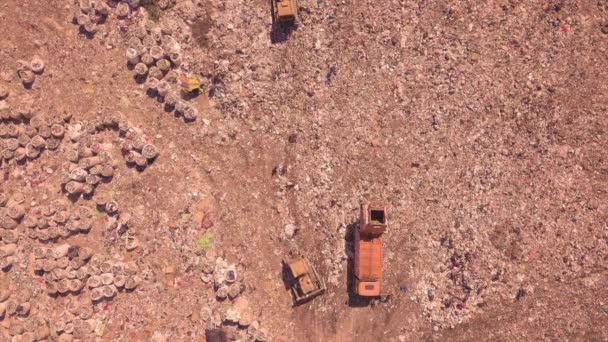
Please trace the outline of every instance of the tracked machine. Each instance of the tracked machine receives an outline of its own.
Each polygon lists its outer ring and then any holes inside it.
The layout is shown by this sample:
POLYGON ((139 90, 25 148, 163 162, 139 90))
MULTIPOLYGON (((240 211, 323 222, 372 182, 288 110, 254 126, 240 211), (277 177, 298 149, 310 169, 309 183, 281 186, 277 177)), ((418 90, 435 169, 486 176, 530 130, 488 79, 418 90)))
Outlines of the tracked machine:
POLYGON ((274 16, 275 21, 279 23, 295 23, 297 19, 297 4, 296 0, 271 0, 273 4, 274 16))
POLYGON ((298 257, 284 261, 285 266, 286 265, 292 278, 291 289, 296 305, 304 303, 324 293, 326 289, 324 281, 318 274, 307 258, 303 257, 298 257))

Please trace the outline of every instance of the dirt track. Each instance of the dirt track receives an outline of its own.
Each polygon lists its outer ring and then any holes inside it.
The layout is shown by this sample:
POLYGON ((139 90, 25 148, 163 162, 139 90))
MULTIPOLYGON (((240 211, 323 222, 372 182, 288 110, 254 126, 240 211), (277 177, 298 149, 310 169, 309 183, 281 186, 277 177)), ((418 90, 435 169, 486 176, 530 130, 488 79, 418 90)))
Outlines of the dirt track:
MULTIPOLYGON (((80 197, 75 204, 95 209, 95 199, 105 192, 118 202, 121 211, 133 215, 131 231, 141 246, 128 252, 120 236, 108 233, 109 216, 97 212, 91 232, 67 237, 66 242, 91 247, 100 257, 137 265, 141 285, 134 291, 92 305, 95 320, 106 328, 82 337, 109 340, 202 341, 205 329, 223 322, 234 301, 217 301, 213 285, 202 282, 205 265, 220 256, 237 266, 248 313, 271 340, 335 341, 502 340, 607 340, 608 319, 608 154, 608 70, 605 66, 608 38, 601 30, 608 20, 608 4, 604 1, 555 1, 530 4, 519 1, 393 1, 382 7, 373 1, 300 1, 299 27, 289 34, 272 24, 267 1, 180 1, 163 12, 157 25, 171 27, 184 57, 179 74, 198 74, 206 91, 188 102, 198 109, 199 118, 190 124, 168 112, 135 81, 125 59, 126 43, 145 16, 140 8, 126 20, 109 15, 103 31, 88 39, 69 19, 79 7, 70 1, 6 1, 0 4, 0 64, 1 84, 11 91, 6 101, 14 108, 32 98, 36 113, 52 118, 71 113, 67 127, 117 112, 161 151, 159 157, 141 172, 123 162, 120 150, 125 138, 108 129, 95 135, 109 146, 117 162, 112 181, 98 185, 91 201, 80 197), (388 204, 389 228, 385 241, 385 301, 362 305, 347 292, 352 244, 349 230, 356 223, 359 203, 366 199, 380 199, 388 204), (326 295, 295 309, 281 278, 281 260, 292 250, 306 253, 329 284, 326 295), (47 63, 30 90, 24 89, 16 73, 18 58, 29 61, 36 54, 47 63), (214 237, 210 249, 197 244, 206 232, 214 237), (294 236, 284 235, 288 223, 298 227, 294 236), (286 172, 273 172, 279 163, 286 166, 286 172)), ((51 330, 73 297, 91 305, 88 294, 50 297, 44 289, 44 278, 31 269, 33 247, 43 245, 27 236, 27 228, 19 225, 18 262, 2 274, 2 283, 11 288, 11 299, 33 303, 29 315, 5 317, 0 327, 8 340, 10 327, 32 321, 51 330)), ((66 197, 58 181, 72 142, 65 136, 58 151, 44 151, 39 158, 22 163, 2 162, 3 194, 24 193, 28 208, 66 197)), ((227 325, 233 337, 247 339, 246 330, 227 325)))

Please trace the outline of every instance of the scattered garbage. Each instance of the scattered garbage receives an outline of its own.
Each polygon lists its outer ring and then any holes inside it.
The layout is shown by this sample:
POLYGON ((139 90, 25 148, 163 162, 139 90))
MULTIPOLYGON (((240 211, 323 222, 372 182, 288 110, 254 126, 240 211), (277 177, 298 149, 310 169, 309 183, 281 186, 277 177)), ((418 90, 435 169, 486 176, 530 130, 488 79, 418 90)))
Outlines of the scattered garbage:
POLYGON ((214 236, 213 233, 209 231, 206 231, 203 235, 199 237, 195 244, 197 249, 202 250, 207 250, 213 247, 214 236))
POLYGON ((286 238, 291 239, 295 234, 297 230, 297 229, 296 225, 292 224, 286 224, 284 228, 284 234, 286 238))

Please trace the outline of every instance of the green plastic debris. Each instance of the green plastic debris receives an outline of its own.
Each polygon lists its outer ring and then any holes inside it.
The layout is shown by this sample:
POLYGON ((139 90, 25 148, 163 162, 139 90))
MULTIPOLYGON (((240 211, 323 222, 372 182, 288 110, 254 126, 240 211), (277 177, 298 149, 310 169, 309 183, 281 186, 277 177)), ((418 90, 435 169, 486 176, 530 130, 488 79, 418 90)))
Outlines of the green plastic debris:
POLYGON ((103 321, 99 321, 95 328, 95 335, 99 337, 103 336, 105 328, 105 324, 103 321))
POLYGON ((201 250, 206 250, 212 247, 214 238, 213 234, 210 232, 205 232, 196 242, 196 248, 200 249, 201 250))

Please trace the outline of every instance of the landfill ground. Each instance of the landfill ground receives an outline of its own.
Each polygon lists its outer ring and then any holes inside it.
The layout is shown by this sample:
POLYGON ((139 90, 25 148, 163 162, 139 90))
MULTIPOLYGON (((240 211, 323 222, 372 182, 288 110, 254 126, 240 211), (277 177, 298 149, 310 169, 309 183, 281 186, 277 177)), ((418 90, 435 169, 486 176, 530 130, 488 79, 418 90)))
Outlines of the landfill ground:
POLYGON ((273 24, 270 0, 150 0, 130 1, 2 0, 0 10, 0 341, 205 341, 206 329, 223 328, 231 341, 608 341, 608 1, 434 0, 299 0, 297 26, 273 24), (385 202, 389 225, 384 237, 383 297, 365 301, 352 293, 353 233, 362 201, 385 202), (325 281, 328 291, 310 302, 294 307, 281 260, 299 253, 307 256, 325 281), (164 66, 154 59, 151 47, 162 46, 164 66), (186 95, 182 88, 198 79, 201 88, 186 95), (229 269, 237 276, 234 283, 225 277, 229 269), (138 52, 128 64, 129 47, 138 52), (169 90, 165 96, 154 74, 169 90))

